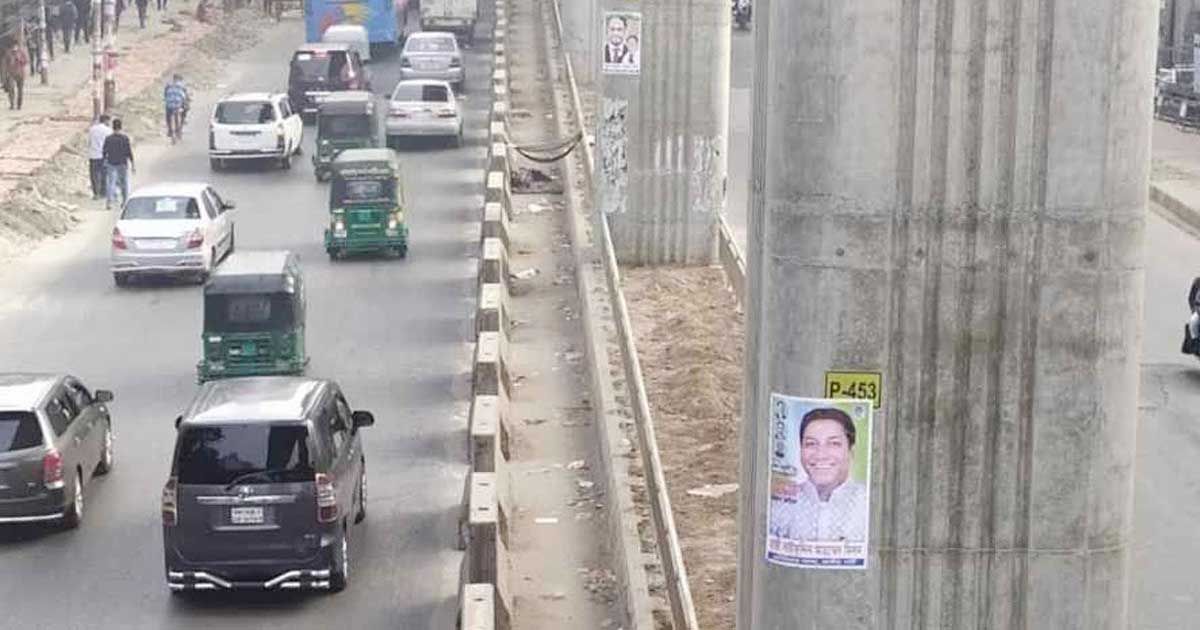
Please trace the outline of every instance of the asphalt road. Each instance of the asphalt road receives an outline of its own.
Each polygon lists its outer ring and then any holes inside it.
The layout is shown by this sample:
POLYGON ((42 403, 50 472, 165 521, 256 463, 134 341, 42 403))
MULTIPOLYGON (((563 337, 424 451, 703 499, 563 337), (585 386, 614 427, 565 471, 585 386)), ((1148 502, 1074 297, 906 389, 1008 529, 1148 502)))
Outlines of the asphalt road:
MULTIPOLYGON (((1186 293, 1194 276, 1200 275, 1200 236, 1166 221, 1152 210, 1147 214, 1145 264, 1144 328, 1134 528, 1133 627, 1143 630, 1174 630, 1197 627, 1196 615, 1200 608, 1200 582, 1194 578, 1200 562, 1200 545, 1196 544, 1197 525, 1200 521, 1200 406, 1200 362, 1179 353, 1183 324, 1187 316, 1186 293)), ((753 32, 733 31, 730 121, 730 185, 726 218, 744 252, 746 245, 746 209, 750 161, 751 91, 753 80, 753 32)), ((1167 159, 1200 177, 1200 134, 1180 130, 1161 122, 1155 122, 1153 145, 1154 158, 1167 159)))
MULTIPOLYGON (((407 260, 328 261, 320 243, 327 218, 327 185, 314 182, 310 161, 314 130, 306 127, 306 148, 290 172, 257 167, 211 174, 206 157, 205 107, 196 107, 183 146, 136 149, 142 162, 135 181, 208 180, 239 206, 235 211, 237 249, 288 248, 301 254, 308 290, 309 373, 340 381, 353 407, 372 410, 378 422, 364 435, 370 488, 368 521, 353 540, 352 585, 341 595, 170 597, 163 574, 159 496, 168 471, 176 417, 195 391, 195 367, 200 354, 201 294, 198 286, 179 284, 115 289, 107 264, 111 216, 98 211, 77 231, 0 272, 0 370, 72 371, 92 387, 115 390, 116 465, 112 474, 89 487, 84 525, 78 531, 45 533, 27 527, 0 532, 0 626, 12 628, 447 628, 454 622, 460 553, 454 550, 456 517, 466 466, 464 444, 466 391, 475 269, 473 258, 482 190, 491 61, 480 51, 468 55, 466 147, 458 149, 428 147, 403 151, 412 239, 407 260)), ((292 23, 229 67, 230 81, 221 92, 284 88, 291 48, 303 40, 301 24, 292 23)), ((376 91, 388 92, 398 78, 398 61, 394 58, 370 64, 376 91)), ((475 51, 490 50, 490 25, 481 25, 475 51)))

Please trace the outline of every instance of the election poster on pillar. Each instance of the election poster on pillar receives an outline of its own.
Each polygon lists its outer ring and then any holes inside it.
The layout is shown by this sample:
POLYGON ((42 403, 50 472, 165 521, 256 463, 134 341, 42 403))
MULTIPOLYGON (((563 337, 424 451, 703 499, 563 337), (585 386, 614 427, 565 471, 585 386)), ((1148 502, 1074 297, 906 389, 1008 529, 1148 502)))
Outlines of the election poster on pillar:
POLYGON ((635 76, 640 75, 640 60, 642 25, 642 15, 636 12, 609 12, 604 13, 604 42, 601 56, 603 74, 635 76))
POLYGON ((772 393, 770 404, 771 458, 769 501, 767 520, 766 560, 772 564, 805 569, 867 569, 870 515, 870 466, 873 404, 870 400, 803 398, 772 393))

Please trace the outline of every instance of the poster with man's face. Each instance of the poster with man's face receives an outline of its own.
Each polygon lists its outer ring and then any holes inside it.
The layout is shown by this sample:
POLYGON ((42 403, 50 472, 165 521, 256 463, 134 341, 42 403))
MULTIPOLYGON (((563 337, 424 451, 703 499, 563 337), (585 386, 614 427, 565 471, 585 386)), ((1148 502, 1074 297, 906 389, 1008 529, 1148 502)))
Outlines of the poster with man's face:
POLYGON ((766 554, 766 561, 782 566, 817 569, 863 569, 867 568, 870 512, 870 470, 872 401, 803 398, 772 394, 770 411, 771 441, 771 462, 766 554))
POLYGON ((642 18, 640 13, 632 12, 605 12, 604 19, 603 50, 601 56, 603 73, 608 74, 636 76, 640 74, 641 33, 642 18))

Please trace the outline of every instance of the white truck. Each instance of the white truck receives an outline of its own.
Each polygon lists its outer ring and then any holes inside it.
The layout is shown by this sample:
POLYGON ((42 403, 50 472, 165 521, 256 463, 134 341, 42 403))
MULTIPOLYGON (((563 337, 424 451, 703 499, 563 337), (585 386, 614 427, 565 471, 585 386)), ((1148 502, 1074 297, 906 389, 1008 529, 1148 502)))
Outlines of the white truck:
POLYGON ((478 0, 420 0, 420 17, 422 30, 450 31, 460 36, 469 44, 473 42, 474 31, 478 15, 478 0))

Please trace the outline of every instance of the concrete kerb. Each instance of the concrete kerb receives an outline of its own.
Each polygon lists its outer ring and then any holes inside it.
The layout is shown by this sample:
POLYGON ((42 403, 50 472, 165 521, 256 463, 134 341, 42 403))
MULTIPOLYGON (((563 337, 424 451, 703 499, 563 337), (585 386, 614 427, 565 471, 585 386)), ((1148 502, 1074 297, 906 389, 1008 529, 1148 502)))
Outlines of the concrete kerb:
POLYGON ((1149 200, 1164 212, 1159 213, 1164 214, 1169 218, 1173 218, 1195 230, 1200 232, 1200 209, 1194 208, 1183 201, 1169 190, 1170 183, 1157 184, 1151 183, 1149 191, 1149 200))
POLYGON ((498 332, 508 336, 511 331, 511 321, 507 287, 500 283, 482 283, 480 287, 479 302, 476 313, 476 334, 484 332, 498 332))
POLYGON ((507 395, 502 394, 496 395, 478 395, 474 399, 471 407, 468 450, 473 472, 493 473, 502 474, 510 455, 509 406, 507 395))
MULTIPOLYGON (((511 624, 511 600, 508 587, 508 575, 510 571, 510 563, 508 555, 508 512, 503 496, 500 477, 495 473, 472 472, 467 478, 464 501, 466 507, 465 526, 461 531, 465 544, 465 552, 460 576, 463 620, 465 621, 467 604, 467 586, 484 584, 493 586, 492 614, 496 628, 509 628, 511 624)), ((473 613, 487 617, 480 610, 473 613)))
POLYGON ((503 142, 493 142, 490 149, 489 158, 489 171, 500 171, 505 173, 509 173, 509 158, 507 149, 507 145, 503 142))
POLYGON ((461 630, 493 630, 496 626, 495 601, 495 588, 491 583, 486 584, 466 584, 463 589, 462 604, 461 630))
POLYGON ((510 221, 512 216, 511 182, 507 171, 493 170, 488 172, 485 194, 485 203, 499 203, 510 221))
POLYGON ((492 395, 508 397, 511 393, 511 376, 508 368, 510 364, 508 338, 501 332, 483 332, 478 335, 473 372, 473 392, 475 396, 492 395))

